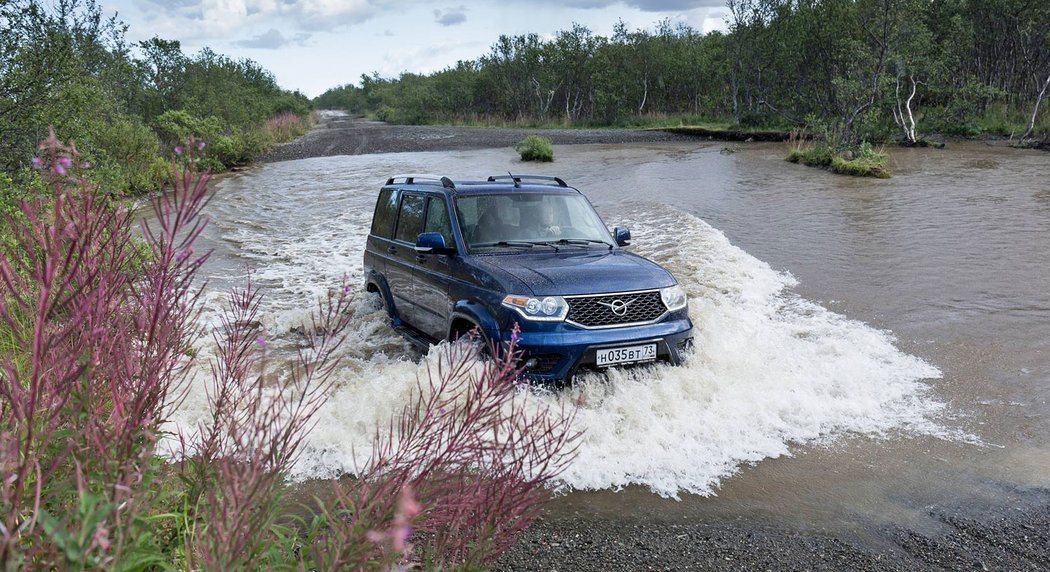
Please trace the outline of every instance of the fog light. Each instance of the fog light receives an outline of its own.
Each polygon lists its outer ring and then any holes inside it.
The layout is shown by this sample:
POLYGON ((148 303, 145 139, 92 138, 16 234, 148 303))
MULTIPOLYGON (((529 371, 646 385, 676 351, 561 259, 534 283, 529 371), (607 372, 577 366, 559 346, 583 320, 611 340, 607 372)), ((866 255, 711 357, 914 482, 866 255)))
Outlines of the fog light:
POLYGON ((526 361, 525 361, 524 365, 526 369, 531 369, 535 368, 538 364, 538 360, 535 358, 531 358, 526 361))

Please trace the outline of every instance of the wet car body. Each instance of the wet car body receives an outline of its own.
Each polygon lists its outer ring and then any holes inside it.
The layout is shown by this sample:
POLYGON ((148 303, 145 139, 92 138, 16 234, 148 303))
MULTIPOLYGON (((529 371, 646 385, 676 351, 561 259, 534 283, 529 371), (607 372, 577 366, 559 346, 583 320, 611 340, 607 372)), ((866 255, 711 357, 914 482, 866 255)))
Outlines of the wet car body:
POLYGON ((366 288, 381 295, 394 326, 413 339, 432 341, 454 339, 476 330, 499 347, 506 347, 517 326, 517 346, 528 377, 539 380, 566 380, 582 368, 664 361, 679 364, 693 337, 685 296, 670 273, 651 261, 623 249, 631 238, 626 228, 609 232, 582 193, 556 178, 533 176, 490 177, 484 181, 454 181, 444 176, 404 175, 390 178, 380 190, 364 257, 366 288))

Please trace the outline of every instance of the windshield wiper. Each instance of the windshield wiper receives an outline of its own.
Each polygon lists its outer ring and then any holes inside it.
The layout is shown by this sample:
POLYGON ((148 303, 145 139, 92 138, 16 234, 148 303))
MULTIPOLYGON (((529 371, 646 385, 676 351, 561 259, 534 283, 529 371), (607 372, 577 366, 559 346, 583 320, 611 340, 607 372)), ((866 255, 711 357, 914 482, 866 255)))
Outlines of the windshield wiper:
POLYGON ((489 247, 498 246, 511 247, 532 248, 535 244, 530 242, 506 241, 498 241, 496 242, 488 242, 471 245, 474 247, 489 247))
POLYGON ((548 241, 529 241, 529 244, 533 245, 546 246, 553 248, 556 252, 560 250, 556 243, 548 241))
POLYGON ((591 244, 601 244, 610 248, 611 250, 612 246, 609 243, 598 239, 580 238, 564 238, 557 241, 558 244, 568 244, 582 247, 591 244))

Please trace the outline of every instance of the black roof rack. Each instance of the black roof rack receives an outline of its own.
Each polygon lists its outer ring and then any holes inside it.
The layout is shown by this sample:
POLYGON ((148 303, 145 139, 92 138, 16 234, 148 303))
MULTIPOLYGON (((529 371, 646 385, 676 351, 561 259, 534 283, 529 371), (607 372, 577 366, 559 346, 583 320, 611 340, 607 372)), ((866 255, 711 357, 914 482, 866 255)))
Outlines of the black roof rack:
POLYGON ((393 185, 397 179, 404 179, 404 184, 441 184, 443 188, 456 189, 455 184, 449 177, 431 174, 402 174, 393 176, 388 179, 386 185, 393 185))
POLYGON ((489 182, 496 182, 502 180, 512 180, 516 188, 522 181, 542 181, 555 184, 560 187, 569 187, 561 178, 551 176, 535 175, 509 175, 501 175, 489 176, 487 180, 489 182))

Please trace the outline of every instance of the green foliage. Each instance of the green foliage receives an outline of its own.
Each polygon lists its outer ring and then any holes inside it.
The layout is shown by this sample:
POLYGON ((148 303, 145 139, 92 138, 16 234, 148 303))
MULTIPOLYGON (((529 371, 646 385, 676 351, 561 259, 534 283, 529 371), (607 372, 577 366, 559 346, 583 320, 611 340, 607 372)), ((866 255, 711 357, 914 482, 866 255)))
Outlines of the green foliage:
POLYGON ((887 155, 866 142, 853 149, 838 151, 825 143, 796 145, 789 153, 785 160, 789 162, 824 168, 836 173, 853 176, 884 178, 889 178, 891 174, 887 167, 887 155))
POLYGON ((222 167, 241 166, 247 164, 265 152, 269 147, 270 143, 263 132, 257 129, 237 131, 235 134, 219 136, 204 154, 204 161, 213 161, 217 163, 207 163, 206 166, 216 170, 222 170, 222 167))
POLYGON ((804 164, 810 166, 825 167, 830 166, 833 156, 831 149, 825 145, 812 145, 793 149, 789 153, 785 160, 789 162, 804 164))
POLYGON ((167 163, 158 156, 160 149, 157 135, 137 117, 122 115, 103 125, 98 127, 93 137, 97 159, 95 173, 105 173, 104 183, 108 188, 123 189, 133 194, 142 194, 158 190, 163 182, 167 169, 158 169, 158 165, 167 163))
POLYGON ((90 172, 112 190, 137 194, 158 188, 162 178, 155 159, 192 135, 209 143, 222 136, 231 137, 226 163, 212 156, 201 164, 220 169, 255 159, 276 140, 272 133, 252 134, 252 130, 266 130, 265 123, 272 117, 287 113, 303 117, 309 114, 312 104, 302 93, 282 90, 268 71, 249 59, 235 60, 206 48, 191 56, 183 53, 179 42, 155 38, 139 43, 139 55, 133 54, 124 37, 127 27, 114 16, 107 18, 94 0, 65 0, 54 4, 36 0, 12 0, 0 3, 0 20, 4 28, 0 43, 0 170, 17 182, 35 151, 36 143, 47 136, 49 125, 64 136, 75 140, 81 155, 95 167, 90 172))
POLYGON ((168 110, 156 118, 155 123, 157 131, 161 134, 167 144, 174 146, 180 144, 189 138, 194 137, 206 141, 214 140, 225 132, 220 118, 209 116, 204 118, 198 117, 185 110, 168 110))
POLYGON ((1050 3, 1021 0, 995 0, 988 2, 928 2, 923 0, 795 2, 784 0, 737 0, 731 4, 730 31, 705 33, 664 20, 650 29, 630 29, 621 21, 610 36, 599 36, 576 24, 546 40, 536 34, 502 35, 484 55, 428 75, 404 74, 397 78, 362 76, 359 87, 347 84, 324 93, 313 103, 399 123, 473 123, 524 126, 632 126, 655 117, 701 116, 709 120, 728 121, 742 128, 833 130, 845 146, 900 138, 904 130, 895 114, 916 118, 915 132, 973 135, 985 132, 1008 133, 1016 126, 1014 116, 1030 115, 1041 80, 1050 68, 1050 3), (999 106, 1009 109, 1001 122, 994 116, 999 106))
MULTIPOLYGON (((14 177, 0 172, 0 255, 26 260, 28 254, 21 249, 12 227, 25 224, 26 218, 21 207, 22 202, 38 197, 48 195, 50 190, 36 170, 25 169, 14 177)), ((18 367, 24 361, 25 353, 18 348, 12 331, 0 325, 0 354, 12 359, 16 371, 23 371, 18 367)), ((11 310, 13 320, 27 326, 30 316, 21 314, 20 309, 15 308, 11 310)))
POLYGON ((535 135, 529 135, 514 146, 515 151, 519 153, 522 161, 529 161, 550 162, 554 160, 554 154, 551 139, 535 135))

